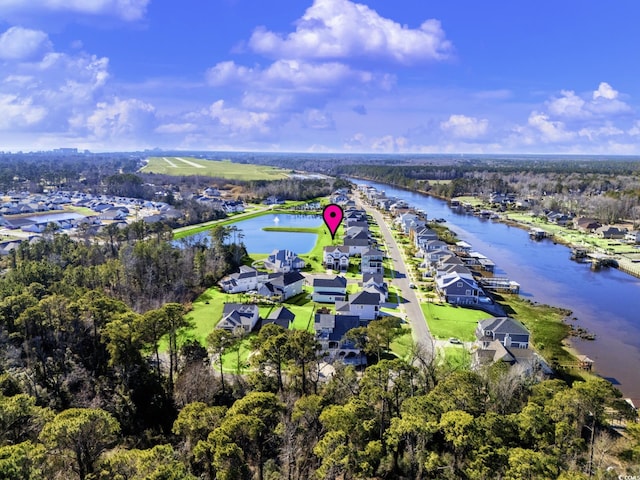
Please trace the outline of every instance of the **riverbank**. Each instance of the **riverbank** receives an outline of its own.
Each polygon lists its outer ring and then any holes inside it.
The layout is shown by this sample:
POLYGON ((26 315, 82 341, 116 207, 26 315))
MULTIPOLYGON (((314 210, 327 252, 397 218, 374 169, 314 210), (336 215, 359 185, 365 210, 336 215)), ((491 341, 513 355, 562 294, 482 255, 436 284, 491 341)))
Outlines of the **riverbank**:
MULTIPOLYGON (((355 184, 367 184, 386 192, 387 196, 401 199, 418 209, 427 212, 430 218, 445 218, 448 226, 461 238, 498 263, 495 275, 512 278, 520 283, 521 302, 531 301, 533 306, 557 305, 561 314, 554 318, 555 325, 549 325, 551 338, 544 339, 545 329, 541 329, 543 336, 540 341, 540 329, 534 343, 543 343, 546 351, 544 355, 551 365, 554 355, 565 365, 562 377, 570 379, 592 375, 577 368, 576 355, 583 354, 594 360, 594 369, 635 401, 640 401, 640 385, 638 373, 628 365, 640 363, 640 330, 637 319, 634 299, 640 294, 640 284, 626 279, 627 275, 612 269, 594 272, 584 265, 570 261, 567 249, 547 241, 537 242, 529 240, 525 227, 518 225, 513 229, 506 223, 492 221, 451 208, 447 202, 427 194, 372 181, 355 179, 355 184), (577 326, 577 322, 598 338, 595 342, 571 336, 571 326, 577 326), (563 313, 570 310, 574 313, 570 318, 563 313)), ((542 313, 533 309, 530 313, 530 317, 538 317, 542 313)))

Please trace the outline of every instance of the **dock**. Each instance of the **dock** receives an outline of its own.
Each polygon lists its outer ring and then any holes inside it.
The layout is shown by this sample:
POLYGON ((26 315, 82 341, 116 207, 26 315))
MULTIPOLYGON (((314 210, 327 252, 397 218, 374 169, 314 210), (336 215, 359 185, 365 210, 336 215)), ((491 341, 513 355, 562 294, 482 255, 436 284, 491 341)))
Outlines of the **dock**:
POLYGON ((531 239, 536 240, 541 240, 550 236, 546 231, 540 228, 531 228, 529 231, 529 235, 531 239))
POLYGON ((498 292, 504 292, 509 293, 518 294, 520 289, 520 284, 505 277, 482 277, 477 280, 486 290, 498 292))

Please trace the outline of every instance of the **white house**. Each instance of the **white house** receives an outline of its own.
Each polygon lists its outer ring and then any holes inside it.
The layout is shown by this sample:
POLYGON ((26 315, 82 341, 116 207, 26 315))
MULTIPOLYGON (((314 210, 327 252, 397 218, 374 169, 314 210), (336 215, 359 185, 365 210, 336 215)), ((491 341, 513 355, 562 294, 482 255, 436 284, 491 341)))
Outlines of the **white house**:
POLYGON ((240 293, 258 289, 260 285, 265 284, 268 280, 268 274, 264 272, 260 272, 254 268, 247 266, 241 266, 239 272, 228 275, 221 280, 219 284, 226 293, 240 293))
POLYGON ((269 275, 268 281, 259 287, 258 292, 260 294, 269 297, 277 297, 282 301, 286 300, 303 292, 303 288, 305 277, 298 272, 288 272, 286 273, 276 273, 269 275))
POLYGON ((319 303, 334 303, 337 301, 344 301, 346 297, 347 282, 346 278, 339 276, 332 278, 314 278, 312 284, 313 289, 312 300, 319 303))
POLYGON ((270 270, 283 273, 300 270, 304 268, 306 264, 300 257, 290 250, 284 249, 279 250, 274 250, 264 261, 264 267, 270 270))
POLYGON ((384 265, 383 267, 384 254, 380 250, 374 249, 369 249, 362 254, 361 265, 361 273, 363 274, 368 273, 373 274, 380 273, 384 273, 384 265))
POLYGON ((231 331, 235 330, 236 328, 241 327, 247 332, 251 332, 255 326, 259 318, 259 310, 257 305, 249 304, 228 303, 224 305, 222 320, 218 323, 217 328, 225 329, 231 331))
POLYGON ((379 316, 380 304, 380 295, 374 292, 362 291, 350 296, 349 301, 336 301, 336 314, 356 315, 363 320, 374 320, 379 316))
POLYGON ((349 248, 344 246, 326 246, 323 251, 323 264, 326 268, 341 271, 346 271, 349 266, 349 248))

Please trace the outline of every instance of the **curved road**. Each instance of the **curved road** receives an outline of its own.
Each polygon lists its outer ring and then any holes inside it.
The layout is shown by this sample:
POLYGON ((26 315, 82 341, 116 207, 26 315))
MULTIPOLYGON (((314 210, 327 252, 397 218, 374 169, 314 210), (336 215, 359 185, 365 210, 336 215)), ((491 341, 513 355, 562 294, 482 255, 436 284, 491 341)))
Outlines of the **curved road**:
POLYGON ((413 336, 417 343, 423 345, 429 354, 433 354, 434 341, 429 330, 417 296, 415 292, 409 285, 411 282, 407 268, 398 245, 381 213, 377 210, 363 203, 358 198, 357 202, 359 207, 363 208, 373 217, 375 221, 380 227, 383 238, 387 248, 387 255, 391 258, 392 266, 395 271, 395 277, 390 280, 390 284, 394 285, 401 291, 401 295, 406 301, 406 303, 401 304, 404 308, 409 322, 413 330, 413 336))

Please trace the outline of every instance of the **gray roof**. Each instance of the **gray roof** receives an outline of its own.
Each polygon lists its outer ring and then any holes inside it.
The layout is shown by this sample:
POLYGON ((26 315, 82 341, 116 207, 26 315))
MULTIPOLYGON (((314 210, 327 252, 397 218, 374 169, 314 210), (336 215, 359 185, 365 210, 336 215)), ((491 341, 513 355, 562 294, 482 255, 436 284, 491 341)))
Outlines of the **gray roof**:
POLYGON ((362 291, 350 297, 349 303, 355 305, 379 305, 380 301, 379 295, 372 292, 362 291))
POLYGON ((484 331, 492 331, 494 335, 497 334, 524 335, 529 335, 529 331, 519 322, 509 317, 494 317, 479 321, 479 327, 484 331))
POLYGON ((346 288, 347 284, 346 278, 339 276, 332 278, 313 278, 313 288, 320 288, 333 287, 346 288))

